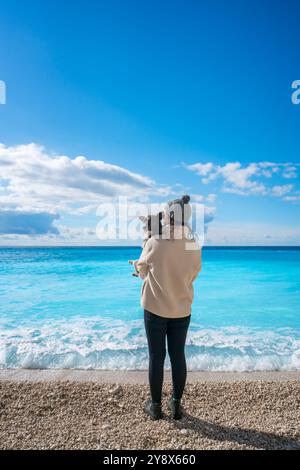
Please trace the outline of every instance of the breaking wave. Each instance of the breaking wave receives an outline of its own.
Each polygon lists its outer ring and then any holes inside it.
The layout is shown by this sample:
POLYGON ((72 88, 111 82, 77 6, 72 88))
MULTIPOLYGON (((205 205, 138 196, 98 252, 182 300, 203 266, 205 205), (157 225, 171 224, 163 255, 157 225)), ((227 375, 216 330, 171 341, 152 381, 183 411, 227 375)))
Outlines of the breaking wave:
MULTIPOLYGON (((148 360, 147 346, 142 321, 138 320, 125 322, 121 320, 103 319, 80 318, 69 320, 36 322, 33 324, 1 325, 0 342, 0 368, 19 368, 42 369, 52 368, 77 369, 105 369, 128 370, 146 369, 148 360)), ((188 370, 218 371, 300 370, 300 333, 298 329, 284 328, 273 330, 234 327, 220 328, 205 328, 198 324, 191 323, 186 346, 188 370)), ((166 367, 171 366, 167 358, 166 367)))

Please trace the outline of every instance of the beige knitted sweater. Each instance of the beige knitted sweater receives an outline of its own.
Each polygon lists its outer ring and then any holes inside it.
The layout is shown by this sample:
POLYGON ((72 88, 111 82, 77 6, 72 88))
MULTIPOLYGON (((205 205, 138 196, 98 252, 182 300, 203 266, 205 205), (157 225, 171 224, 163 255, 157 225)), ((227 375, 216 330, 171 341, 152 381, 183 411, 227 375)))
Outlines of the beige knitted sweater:
POLYGON ((139 275, 144 281, 142 288, 141 303, 143 308, 155 314, 163 317, 172 318, 184 317, 190 315, 194 292, 193 291, 193 282, 197 276, 201 269, 201 249, 192 241, 185 238, 188 229, 184 228, 185 236, 181 238, 182 228, 179 227, 175 229, 174 239, 157 239, 153 237, 148 240, 139 259, 134 264, 139 275))

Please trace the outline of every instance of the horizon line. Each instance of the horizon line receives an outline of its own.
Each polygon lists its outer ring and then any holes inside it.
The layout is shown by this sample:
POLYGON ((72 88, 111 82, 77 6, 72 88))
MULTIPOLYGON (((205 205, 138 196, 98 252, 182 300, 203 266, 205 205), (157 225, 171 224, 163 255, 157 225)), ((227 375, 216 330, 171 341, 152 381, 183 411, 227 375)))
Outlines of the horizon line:
MULTIPOLYGON (((138 248, 142 249, 142 245, 0 245, 0 249, 3 248, 138 248)), ((202 249, 219 249, 245 248, 243 249, 250 248, 263 248, 274 249, 283 248, 300 249, 300 245, 203 245, 202 249)))

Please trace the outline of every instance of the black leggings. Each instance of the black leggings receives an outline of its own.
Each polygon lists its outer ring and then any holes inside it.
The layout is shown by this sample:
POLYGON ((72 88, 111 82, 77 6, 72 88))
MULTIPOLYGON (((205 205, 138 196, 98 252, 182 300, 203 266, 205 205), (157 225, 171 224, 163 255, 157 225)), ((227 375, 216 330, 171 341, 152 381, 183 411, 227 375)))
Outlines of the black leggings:
POLYGON ((190 316, 172 319, 159 316, 144 310, 144 319, 149 351, 149 377, 151 396, 154 402, 160 403, 161 399, 163 380, 164 361, 166 354, 166 338, 167 336, 168 350, 170 358, 172 371, 173 391, 173 397, 176 399, 181 399, 185 387, 187 371, 184 348, 185 348, 186 336, 190 321, 190 316))

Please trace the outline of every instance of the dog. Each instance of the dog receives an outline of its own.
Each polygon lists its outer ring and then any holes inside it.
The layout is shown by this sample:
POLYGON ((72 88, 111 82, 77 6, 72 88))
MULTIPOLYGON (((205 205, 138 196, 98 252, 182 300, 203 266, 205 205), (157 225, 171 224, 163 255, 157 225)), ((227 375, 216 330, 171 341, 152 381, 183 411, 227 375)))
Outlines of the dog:
MULTIPOLYGON (((141 215, 138 219, 144 223, 143 228, 145 235, 142 246, 145 247, 149 239, 154 236, 160 236, 162 233, 162 226, 163 212, 160 212, 154 215, 142 216, 141 215)), ((137 269, 131 276, 138 277, 138 274, 137 269)), ((135 261, 131 260, 129 260, 130 265, 131 263, 135 268, 135 261)))

